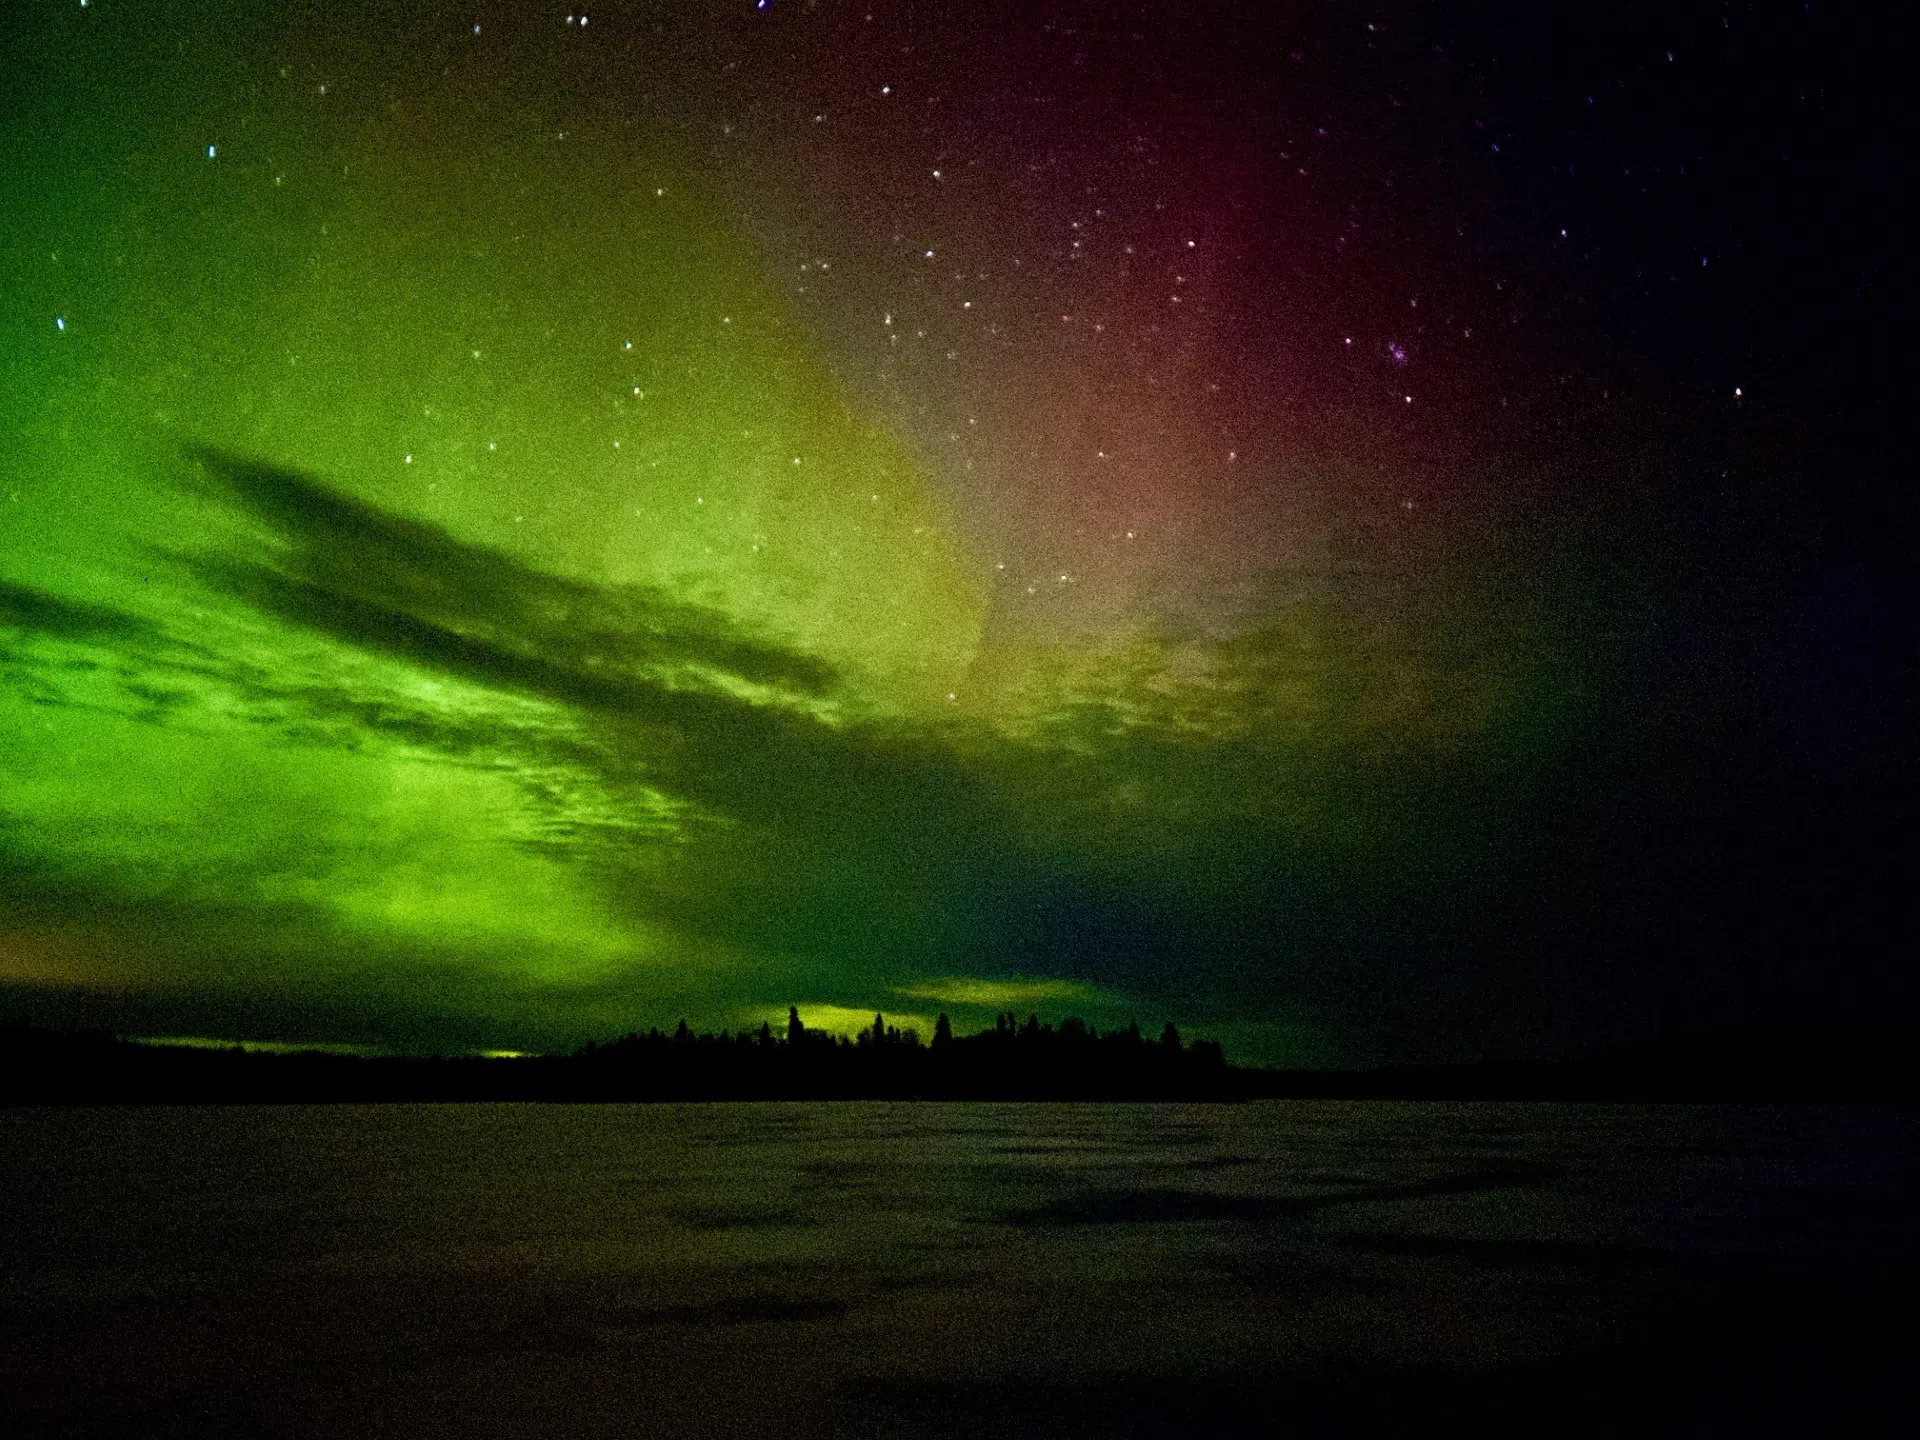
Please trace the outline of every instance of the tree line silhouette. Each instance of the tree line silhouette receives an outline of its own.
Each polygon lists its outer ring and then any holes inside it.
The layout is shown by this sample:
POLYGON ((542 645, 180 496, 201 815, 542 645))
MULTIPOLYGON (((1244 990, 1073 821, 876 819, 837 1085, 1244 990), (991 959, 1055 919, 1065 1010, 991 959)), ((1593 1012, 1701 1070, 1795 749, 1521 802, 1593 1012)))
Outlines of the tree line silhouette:
POLYGON ((1229 1072, 1221 1046, 1205 1039, 1186 1044, 1170 1022, 1156 1041, 1144 1037, 1137 1024, 1103 1033, 1076 1017, 1054 1026, 1031 1014, 1023 1024, 1012 1012, 999 1013, 992 1028, 957 1037, 946 1014, 938 1016, 930 1043, 923 1044, 916 1030, 887 1025, 883 1014, 851 1038, 807 1027, 792 1007, 783 1032, 766 1023, 756 1031, 694 1035, 684 1021, 671 1036, 656 1030, 585 1048, 569 1058, 607 1093, 870 1098, 1212 1098, 1229 1094, 1229 1072))
POLYGON ((878 1016, 854 1038, 808 1028, 791 1009, 786 1026, 696 1035, 684 1021, 670 1035, 656 1029, 582 1047, 571 1054, 506 1058, 421 1056, 368 1057, 142 1044, 103 1034, 0 1027, 0 1104, 899 1099, 1228 1100, 1268 1098, 1619 1101, 1875 1101, 1911 1104, 1920 1099, 1920 1037, 1907 1027, 1812 1027, 1791 1031, 1675 1034, 1640 1046, 1560 1061, 1511 1059, 1353 1069, 1261 1069, 1229 1066, 1218 1043, 1184 1043, 1172 1024, 1151 1040, 1134 1025, 1103 1033, 1075 1018, 1053 1025, 1003 1012, 991 1028, 962 1038, 941 1015, 930 1043, 878 1016))
POLYGON ((619 1101, 793 1099, 973 1099, 1198 1100, 1235 1098, 1233 1075, 1217 1042, 1184 1042, 1171 1022, 1152 1040, 1136 1024, 1103 1033, 1076 1017, 1054 1024, 1002 1012, 991 1029, 960 1037, 942 1013, 930 1042, 876 1014, 873 1025, 850 1037, 807 1027, 792 1007, 785 1027, 695 1034, 683 1019, 671 1035, 656 1029, 582 1047, 571 1054, 511 1057, 369 1056, 138 1044, 103 1035, 66 1035, 31 1029, 0 1032, 0 1100, 15 1103, 252 1102, 455 1100, 619 1101))

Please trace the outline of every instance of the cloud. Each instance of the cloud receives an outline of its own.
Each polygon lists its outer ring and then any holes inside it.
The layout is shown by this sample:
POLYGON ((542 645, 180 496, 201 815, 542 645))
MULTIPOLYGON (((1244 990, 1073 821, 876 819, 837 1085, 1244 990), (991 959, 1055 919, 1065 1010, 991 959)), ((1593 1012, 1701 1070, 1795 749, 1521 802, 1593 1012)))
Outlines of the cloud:
MULTIPOLYGON (((1428 762, 1498 721, 1446 692, 1486 686, 1388 613, 1282 595, 1222 635, 1146 636, 1107 650, 1005 652, 979 674, 985 708, 932 716, 876 709, 834 665, 787 639, 660 588, 567 578, 343 492, 317 476, 224 452, 196 451, 200 488, 246 526, 206 524, 204 549, 170 556, 184 585, 129 592, 140 614, 8 581, 0 590, 0 666, 14 684, 19 779, 0 804, 0 859, 39 917, 108 913, 175 938, 165 947, 101 936, 144 986, 337 1006, 356 994, 431 1030, 436 1012, 474 1044, 492 1014, 502 1043, 588 1035, 682 1013, 707 1026, 783 1011, 797 996, 865 1023, 888 999, 983 1011, 1071 1008, 1106 1016, 1273 1003, 1275 956, 1341 934, 1325 913, 1329 894, 1374 907, 1400 883, 1381 856, 1439 856, 1447 844, 1428 762)), ((181 1022, 166 1033, 268 1033, 181 1022)))
POLYGON ((140 618, 100 605, 74 600, 0 578, 0 628, 48 636, 66 641, 123 645, 156 643, 160 634, 155 626, 140 618))
POLYGON ((1092 985, 1065 979, 1028 979, 1017 976, 1002 980, 954 977, 924 981, 896 988, 894 993, 905 998, 931 1000, 945 1004, 986 1009, 1016 1009, 1058 1001, 1076 1001, 1096 1003, 1108 1007, 1113 1001, 1092 985))
POLYGON ((17 736, 15 781, 0 800, 0 861, 41 919, 96 911, 179 939, 150 963, 151 946, 95 935, 139 983, 223 989, 392 988, 372 975, 451 966, 433 1004, 529 1016, 527 985, 544 977, 568 989, 577 1014, 644 1015, 683 1004, 710 1018, 806 994, 861 1009, 898 971, 942 947, 940 903, 955 887, 997 888, 1022 861, 987 786, 940 736, 907 722, 848 714, 831 665, 654 590, 565 580, 341 493, 311 476, 226 455, 201 454, 206 484, 256 522, 251 540, 176 557, 187 588, 131 592, 153 614, 142 616, 12 583, 1 594, 0 664, 19 684, 0 721, 17 736))
POLYGON ((298 472, 210 449, 192 452, 209 476, 272 528, 285 548, 273 561, 204 561, 197 566, 211 584, 295 624, 487 682, 594 707, 623 706, 657 690, 757 687, 769 698, 819 697, 836 688, 835 671, 815 657, 756 641, 717 610, 675 600, 654 586, 595 586, 534 570, 497 551, 457 540, 440 527, 392 514, 298 472))

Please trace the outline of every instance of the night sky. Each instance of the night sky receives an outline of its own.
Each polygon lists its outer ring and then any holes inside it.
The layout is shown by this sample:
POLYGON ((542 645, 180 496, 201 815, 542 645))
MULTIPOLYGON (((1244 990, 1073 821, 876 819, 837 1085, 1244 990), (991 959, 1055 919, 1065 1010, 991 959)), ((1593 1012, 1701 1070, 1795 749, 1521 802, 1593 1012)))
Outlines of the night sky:
POLYGON ((716 3, 264 5, 15 0, 0 29, 0 1013, 142 1034, 420 1049, 549 1049, 652 1025, 755 1026, 796 1004, 814 1025, 985 1023, 1001 1008, 1216 1035, 1237 1060, 1320 1063, 1566 1052, 1693 1028, 1913 1017, 1913 485, 1893 359, 1910 348, 1910 239, 1895 227, 1911 164, 1891 46, 1828 6, 716 3))

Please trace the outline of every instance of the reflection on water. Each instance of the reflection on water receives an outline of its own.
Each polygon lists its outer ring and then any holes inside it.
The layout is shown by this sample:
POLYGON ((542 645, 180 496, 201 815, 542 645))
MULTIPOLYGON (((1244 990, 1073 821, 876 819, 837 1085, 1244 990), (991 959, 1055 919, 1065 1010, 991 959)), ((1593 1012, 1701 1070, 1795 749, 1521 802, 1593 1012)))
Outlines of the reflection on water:
POLYGON ((1912 1321, 1862 1326, 1863 1308, 1912 1283, 1920 1125, 1892 1110, 1312 1103, 1218 1106, 803 1104, 614 1107, 427 1106, 0 1111, 0 1429, 23 1434, 1031 1434, 1320 1433, 1384 1418, 1419 1430, 1533 1428, 1553 1405, 1557 1428, 1643 1430, 1736 1406, 1744 1429, 1798 1415, 1881 1417, 1912 1399, 1905 1348, 1912 1321))

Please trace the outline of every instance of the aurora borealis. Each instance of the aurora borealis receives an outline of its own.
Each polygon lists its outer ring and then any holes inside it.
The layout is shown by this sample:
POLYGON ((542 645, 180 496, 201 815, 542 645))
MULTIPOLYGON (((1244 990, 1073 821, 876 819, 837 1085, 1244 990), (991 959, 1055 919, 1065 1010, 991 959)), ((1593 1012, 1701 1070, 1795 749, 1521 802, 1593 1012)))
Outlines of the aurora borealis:
POLYGON ((1906 810, 1898 489, 1885 474, 1877 212, 1820 20, 1659 11, 1542 23, 1399 8, 729 4, 239 6, 28 3, 5 21, 0 260, 0 998, 21 1015, 145 1034, 416 1048, 544 1048, 663 1023, 741 1027, 800 1006, 814 1024, 977 1022, 1003 1008, 1195 1027, 1247 1059, 1455 1055, 1837 1004, 1906 1004, 1904 865, 1886 839, 1906 810))

